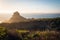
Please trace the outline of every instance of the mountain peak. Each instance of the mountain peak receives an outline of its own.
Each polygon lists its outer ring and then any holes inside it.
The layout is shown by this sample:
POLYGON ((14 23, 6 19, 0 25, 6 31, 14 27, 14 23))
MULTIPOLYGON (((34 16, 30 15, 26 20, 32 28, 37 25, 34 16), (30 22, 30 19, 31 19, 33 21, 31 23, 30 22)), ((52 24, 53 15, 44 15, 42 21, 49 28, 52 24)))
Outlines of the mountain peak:
POLYGON ((21 14, 17 11, 15 12, 14 12, 12 16, 8 22, 8 23, 12 23, 23 22, 27 20, 27 19, 20 15, 21 14))
POLYGON ((21 16, 19 12, 17 11, 13 13, 12 17, 20 17, 21 16))
POLYGON ((15 14, 13 15, 20 15, 18 11, 17 11, 13 13, 15 14))

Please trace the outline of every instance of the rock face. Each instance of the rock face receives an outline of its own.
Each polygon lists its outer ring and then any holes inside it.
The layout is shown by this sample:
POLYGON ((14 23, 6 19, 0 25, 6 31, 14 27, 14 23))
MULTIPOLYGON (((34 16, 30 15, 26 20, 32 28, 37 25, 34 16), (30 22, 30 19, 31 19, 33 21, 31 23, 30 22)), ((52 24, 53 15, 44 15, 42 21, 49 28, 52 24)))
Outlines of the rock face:
POLYGON ((23 17, 19 14, 20 13, 16 11, 15 13, 14 11, 14 13, 8 22, 11 23, 22 22, 26 21, 27 19, 23 17))

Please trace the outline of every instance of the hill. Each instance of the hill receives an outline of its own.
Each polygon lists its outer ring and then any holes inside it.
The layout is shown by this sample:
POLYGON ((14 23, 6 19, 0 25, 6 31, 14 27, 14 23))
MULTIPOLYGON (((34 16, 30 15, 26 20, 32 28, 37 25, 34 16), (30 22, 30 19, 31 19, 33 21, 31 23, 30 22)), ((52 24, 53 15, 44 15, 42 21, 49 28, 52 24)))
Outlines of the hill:
POLYGON ((21 16, 18 11, 17 11, 13 13, 12 17, 8 20, 3 23, 15 23, 27 21, 27 19, 21 16))

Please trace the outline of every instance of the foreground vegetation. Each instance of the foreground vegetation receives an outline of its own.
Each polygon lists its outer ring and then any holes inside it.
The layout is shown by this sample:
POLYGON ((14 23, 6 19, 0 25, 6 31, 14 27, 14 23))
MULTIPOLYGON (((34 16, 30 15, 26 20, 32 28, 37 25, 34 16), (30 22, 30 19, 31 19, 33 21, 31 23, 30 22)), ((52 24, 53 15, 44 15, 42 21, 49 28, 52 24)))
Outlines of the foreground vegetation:
POLYGON ((3 27, 0 27, 0 40, 60 40, 60 32, 58 31, 31 31, 23 30, 11 29, 7 29, 3 27))

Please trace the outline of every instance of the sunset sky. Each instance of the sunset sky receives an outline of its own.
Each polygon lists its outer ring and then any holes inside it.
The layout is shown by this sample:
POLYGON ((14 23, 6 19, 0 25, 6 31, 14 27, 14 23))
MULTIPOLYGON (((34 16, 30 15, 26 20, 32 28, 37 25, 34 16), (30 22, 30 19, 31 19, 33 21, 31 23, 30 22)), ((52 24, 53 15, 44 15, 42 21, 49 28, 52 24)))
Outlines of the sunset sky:
POLYGON ((60 0, 0 0, 0 21, 5 20, 11 17, 14 12, 17 11, 20 13, 21 13, 22 16, 27 17, 33 17, 37 18, 40 17, 38 18, 43 17, 59 17, 60 11, 60 0), (57 15, 39 15, 41 14, 59 14, 57 15), (27 14, 28 14, 28 15, 27 16, 27 14))
POLYGON ((22 13, 60 13, 60 0, 0 0, 0 13, 14 13, 12 12, 18 11, 22 13))

